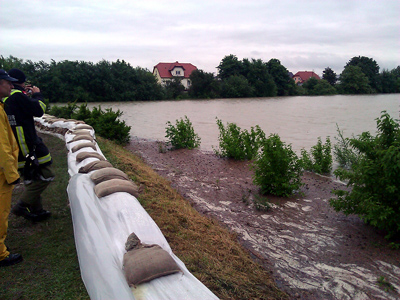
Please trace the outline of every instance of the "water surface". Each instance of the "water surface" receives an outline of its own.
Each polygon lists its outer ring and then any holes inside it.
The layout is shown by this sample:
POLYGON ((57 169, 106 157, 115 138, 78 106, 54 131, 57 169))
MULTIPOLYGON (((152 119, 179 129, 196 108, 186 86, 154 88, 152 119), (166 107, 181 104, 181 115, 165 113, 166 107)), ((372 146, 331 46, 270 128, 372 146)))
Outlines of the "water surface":
POLYGON ((164 101, 143 101, 123 102, 89 103, 88 108, 101 105, 102 109, 111 108, 115 111, 119 108, 123 113, 122 118, 131 128, 131 136, 157 140, 165 140, 165 130, 167 121, 173 123, 186 115, 192 122, 195 132, 201 137, 201 150, 212 150, 212 147, 218 147, 218 137, 219 133, 215 118, 221 119, 225 125, 227 122, 236 123, 241 129, 249 129, 258 124, 266 134, 277 133, 285 143, 290 144, 297 153, 303 148, 309 149, 316 144, 318 136, 324 140, 329 135, 334 144, 337 133, 336 123, 346 136, 357 135, 365 131, 376 132, 376 118, 380 117, 381 111, 386 110, 394 119, 399 119, 400 94, 385 94, 383 95, 353 95, 349 96, 339 95, 334 96, 254 98, 199 100, 164 101))

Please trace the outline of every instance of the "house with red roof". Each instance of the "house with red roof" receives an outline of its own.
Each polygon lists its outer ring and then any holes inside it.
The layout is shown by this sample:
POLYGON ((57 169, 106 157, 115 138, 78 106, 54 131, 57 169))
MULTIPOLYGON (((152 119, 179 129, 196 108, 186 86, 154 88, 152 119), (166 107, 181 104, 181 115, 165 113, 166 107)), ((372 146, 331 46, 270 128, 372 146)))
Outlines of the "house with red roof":
POLYGON ((176 77, 181 78, 181 82, 187 91, 191 84, 189 77, 192 72, 198 68, 190 63, 180 63, 177 61, 173 63, 158 63, 153 69, 153 74, 156 78, 159 84, 165 85, 167 81, 169 81, 176 77))
POLYGON ((319 80, 320 78, 316 73, 309 71, 298 71, 293 77, 293 79, 297 85, 301 85, 305 83, 306 81, 312 77, 313 77, 319 80))

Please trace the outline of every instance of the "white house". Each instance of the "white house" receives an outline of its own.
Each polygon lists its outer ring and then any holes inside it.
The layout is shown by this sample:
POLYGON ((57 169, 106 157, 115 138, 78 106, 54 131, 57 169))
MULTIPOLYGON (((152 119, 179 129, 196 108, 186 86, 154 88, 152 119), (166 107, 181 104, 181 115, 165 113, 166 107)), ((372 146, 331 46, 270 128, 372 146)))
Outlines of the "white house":
POLYGON ((181 82, 187 91, 191 84, 189 77, 192 72, 198 68, 190 63, 180 63, 177 61, 173 63, 158 63, 153 69, 153 75, 156 76, 157 80, 160 84, 165 85, 166 82, 171 80, 175 77, 181 78, 181 82))

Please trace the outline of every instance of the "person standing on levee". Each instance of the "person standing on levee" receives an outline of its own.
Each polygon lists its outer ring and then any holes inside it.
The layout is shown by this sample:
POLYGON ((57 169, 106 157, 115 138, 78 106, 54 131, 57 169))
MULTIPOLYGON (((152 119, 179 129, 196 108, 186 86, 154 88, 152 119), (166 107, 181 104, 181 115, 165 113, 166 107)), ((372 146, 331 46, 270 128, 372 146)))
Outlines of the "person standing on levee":
POLYGON ((34 122, 34 117, 40 117, 45 113, 46 107, 41 93, 38 87, 26 84, 26 76, 20 69, 11 69, 8 73, 11 77, 15 78, 19 81, 13 82, 14 86, 10 96, 3 99, 4 108, 8 116, 9 122, 19 146, 18 168, 24 179, 24 190, 17 204, 10 210, 14 214, 35 222, 45 220, 50 217, 51 213, 42 207, 42 199, 41 194, 53 180, 55 176, 51 168, 52 160, 49 150, 37 134, 34 122))

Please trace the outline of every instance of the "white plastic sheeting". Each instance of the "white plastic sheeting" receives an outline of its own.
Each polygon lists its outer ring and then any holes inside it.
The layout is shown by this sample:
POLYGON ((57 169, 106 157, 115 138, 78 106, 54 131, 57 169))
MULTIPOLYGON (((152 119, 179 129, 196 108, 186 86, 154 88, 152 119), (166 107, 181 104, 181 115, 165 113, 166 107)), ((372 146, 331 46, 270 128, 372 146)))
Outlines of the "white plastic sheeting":
POLYGON ((140 204, 136 198, 127 193, 120 192, 98 199, 93 190, 94 185, 91 180, 89 174, 77 174, 72 177, 67 190, 69 195, 74 226, 75 238, 82 277, 91 299, 217 299, 217 297, 212 293, 188 271, 184 264, 173 254, 165 238, 158 227, 140 204), (124 246, 127 238, 132 231, 136 233, 143 243, 150 244, 158 244, 172 256, 183 272, 158 278, 130 289, 125 279, 122 269, 122 262, 125 251, 124 246))
MULTIPOLYGON (((213 293, 189 272, 182 261, 174 255, 168 243, 160 230, 135 197, 127 193, 119 192, 99 199, 94 192, 94 185, 90 178, 90 174, 78 174, 79 168, 98 159, 88 158, 79 163, 75 162, 77 154, 83 151, 88 152, 96 152, 103 155, 96 142, 97 151, 90 148, 83 148, 73 154, 71 150, 74 146, 85 141, 68 142, 73 138, 74 134, 68 133, 65 136, 66 145, 68 150, 68 171, 71 178, 67 190, 71 207, 76 247, 83 281, 91 299, 147 299, 151 300, 166 299, 182 300, 191 299, 218 299, 213 293), (122 266, 123 256, 125 252, 125 243, 128 237, 133 231, 144 244, 158 244, 171 255, 183 272, 154 279, 147 283, 140 284, 136 287, 129 287, 123 273, 122 266)), ((55 123, 63 128, 72 129, 77 125, 73 122, 55 122, 51 125, 40 119, 36 120, 47 126, 56 127, 55 123)), ((94 138, 94 130, 90 133, 94 138)))

